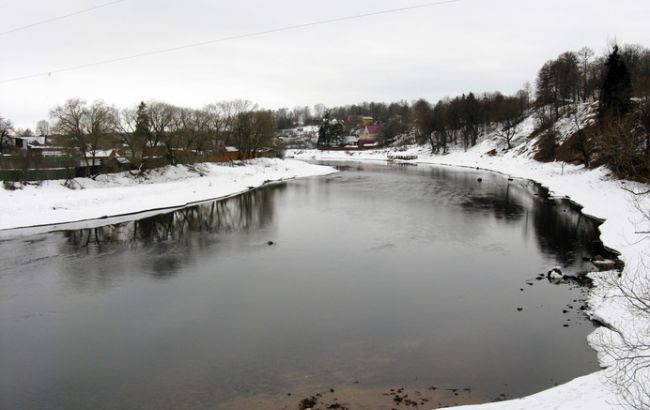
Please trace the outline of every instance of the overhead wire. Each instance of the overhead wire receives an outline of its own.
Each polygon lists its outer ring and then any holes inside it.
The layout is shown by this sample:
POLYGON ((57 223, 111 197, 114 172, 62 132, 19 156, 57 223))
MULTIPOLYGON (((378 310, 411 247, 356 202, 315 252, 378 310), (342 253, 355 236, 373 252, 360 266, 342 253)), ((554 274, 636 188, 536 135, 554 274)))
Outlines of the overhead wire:
POLYGON ((38 21, 28 24, 10 29, 10 30, 0 32, 0 36, 2 36, 31 28, 37 26, 61 20, 100 9, 124 2, 129 0, 115 0, 105 3, 101 4, 88 8, 69 13, 38 21))
POLYGON ((174 52, 186 49, 199 47, 236 40, 262 36, 270 34, 295 30, 316 26, 320 26, 340 22, 361 19, 373 16, 395 13, 418 9, 428 8, 466 1, 467 0, 443 0, 441 1, 430 2, 396 8, 386 9, 358 14, 327 19, 291 25, 219 38, 197 42, 166 48, 147 51, 120 57, 102 60, 70 66, 38 73, 0 80, 0 84, 15 82, 65 72, 78 70, 108 64, 150 56, 174 52))

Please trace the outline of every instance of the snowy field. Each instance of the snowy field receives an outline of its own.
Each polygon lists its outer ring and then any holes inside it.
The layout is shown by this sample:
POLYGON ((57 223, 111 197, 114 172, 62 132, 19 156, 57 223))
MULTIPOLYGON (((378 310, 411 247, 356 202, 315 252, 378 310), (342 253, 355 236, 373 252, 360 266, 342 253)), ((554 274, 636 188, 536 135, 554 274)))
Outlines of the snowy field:
MULTIPOLYGON (((650 204, 646 197, 641 203, 628 190, 643 190, 649 188, 635 183, 613 179, 605 167, 591 170, 559 162, 541 163, 532 159, 534 142, 527 139, 534 127, 533 118, 521 122, 514 149, 503 151, 503 144, 494 134, 486 136, 482 142, 467 151, 457 149, 445 155, 432 155, 427 147, 412 146, 400 149, 399 154, 417 155, 418 159, 407 162, 477 168, 501 173, 509 177, 530 179, 538 182, 550 189, 551 195, 566 197, 583 206, 582 213, 605 220, 600 227, 601 237, 605 245, 621 253, 620 257, 626 264, 621 283, 640 292, 646 291, 650 273, 642 266, 650 244, 640 232, 648 232, 647 220, 642 217, 639 208, 648 209, 650 204), (496 147, 498 155, 487 155, 496 147)), ((647 316, 638 314, 633 307, 622 298, 619 289, 610 283, 616 272, 604 272, 592 275, 597 285, 590 295, 589 304, 591 317, 607 325, 596 330, 589 337, 590 345, 597 351, 602 367, 609 366, 614 362, 611 355, 603 351, 620 344, 621 337, 607 327, 615 328, 628 338, 636 340, 646 344, 650 342, 650 324, 647 316)), ((615 370, 610 368, 574 380, 565 384, 522 399, 472 406, 463 406, 462 409, 567 409, 623 409, 622 401, 611 381, 615 370)), ((307 160, 360 161, 386 161, 389 155, 397 153, 394 149, 344 152, 340 151, 297 150, 288 152, 286 156, 307 160)), ((560 135, 566 135, 572 131, 560 129, 560 135)), ((568 122, 566 127, 571 127, 576 122, 568 122)), ((589 118, 580 119, 586 122, 589 118)))
POLYGON ((29 184, 15 190, 0 189, 0 230, 32 226, 57 224, 137 213, 157 209, 180 207, 194 203, 233 195, 270 182, 309 176, 323 175, 335 172, 333 168, 314 165, 294 160, 266 159, 255 159, 239 165, 231 166, 205 163, 192 166, 170 166, 149 172, 139 178, 126 173, 101 175, 95 179, 79 178, 67 183, 63 180, 45 181, 40 184, 29 184))

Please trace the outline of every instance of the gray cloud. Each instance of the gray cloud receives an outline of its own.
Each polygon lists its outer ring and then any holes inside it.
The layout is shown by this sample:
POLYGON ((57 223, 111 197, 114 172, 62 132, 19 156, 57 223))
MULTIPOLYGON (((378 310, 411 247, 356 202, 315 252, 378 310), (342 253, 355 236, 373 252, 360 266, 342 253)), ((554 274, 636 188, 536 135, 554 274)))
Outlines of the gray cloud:
MULTIPOLYGON (((472 90, 513 92, 526 81, 532 81, 542 63, 564 51, 589 46, 602 53, 610 40, 650 46, 650 31, 645 27, 650 5, 646 0, 598 1, 467 0, 459 3, 244 39, 12 83, 0 84, 0 113, 23 127, 33 127, 35 122, 48 116, 48 110, 68 98, 100 99, 121 106, 132 106, 141 100, 155 99, 197 107, 220 99, 247 98, 270 108, 321 103, 328 105, 353 103, 365 100, 435 99, 472 90)), ((294 24, 422 3, 414 0, 376 0, 309 2, 293 0, 221 2, 202 0, 130 0, 92 12, 0 37, 4 63, 0 65, 0 80, 167 47, 294 24)), ((101 4, 101 1, 63 0, 57 2, 10 0, 2 6, 6 29, 101 4)))

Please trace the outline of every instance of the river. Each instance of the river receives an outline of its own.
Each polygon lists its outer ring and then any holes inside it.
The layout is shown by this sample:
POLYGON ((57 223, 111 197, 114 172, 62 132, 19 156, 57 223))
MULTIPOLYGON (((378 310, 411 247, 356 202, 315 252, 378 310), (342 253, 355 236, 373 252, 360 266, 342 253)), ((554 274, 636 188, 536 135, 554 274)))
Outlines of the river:
POLYGON ((587 345, 585 336, 595 328, 581 310, 587 290, 575 285, 537 278, 557 264, 570 273, 589 268, 585 260, 602 251, 596 223, 572 209, 567 202, 546 199, 533 183, 481 171, 431 166, 337 163, 340 173, 273 184, 236 197, 122 223, 90 228, 81 223, 62 231, 27 234, 18 230, 4 235, 0 244, 0 408, 24 409, 297 408, 301 399, 314 396, 322 406, 342 402, 352 409, 405 407, 404 394, 420 406, 480 402, 526 395, 598 369, 596 355, 587 345))

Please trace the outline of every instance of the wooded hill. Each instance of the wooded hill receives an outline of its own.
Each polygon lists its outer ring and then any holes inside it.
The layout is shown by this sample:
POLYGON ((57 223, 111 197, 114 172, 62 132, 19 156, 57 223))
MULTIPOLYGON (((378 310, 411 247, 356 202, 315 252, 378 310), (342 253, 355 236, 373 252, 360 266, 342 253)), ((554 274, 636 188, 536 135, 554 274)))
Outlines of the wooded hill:
POLYGON ((518 124, 532 114, 536 120, 536 129, 531 136, 539 139, 537 159, 541 161, 562 160, 574 163, 582 163, 589 167, 607 164, 618 176, 647 181, 650 179, 650 50, 636 45, 627 45, 620 47, 615 45, 607 54, 596 57, 592 50, 584 48, 576 52, 566 52, 547 62, 539 69, 534 88, 528 83, 511 96, 496 92, 478 94, 473 92, 443 99, 434 104, 422 99, 412 103, 402 102, 387 104, 374 102, 330 108, 327 112, 331 118, 348 119, 363 116, 371 116, 385 127, 380 142, 386 145, 399 141, 410 142, 402 136, 410 134, 418 144, 429 144, 433 152, 444 154, 453 146, 467 149, 477 144, 482 135, 496 132, 506 145, 506 149, 511 149, 518 124), (561 119, 566 120, 590 103, 595 105, 596 117, 586 124, 581 124, 566 141, 560 141, 553 125, 561 119))

